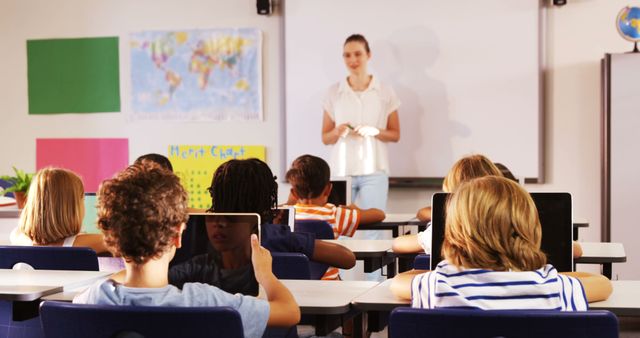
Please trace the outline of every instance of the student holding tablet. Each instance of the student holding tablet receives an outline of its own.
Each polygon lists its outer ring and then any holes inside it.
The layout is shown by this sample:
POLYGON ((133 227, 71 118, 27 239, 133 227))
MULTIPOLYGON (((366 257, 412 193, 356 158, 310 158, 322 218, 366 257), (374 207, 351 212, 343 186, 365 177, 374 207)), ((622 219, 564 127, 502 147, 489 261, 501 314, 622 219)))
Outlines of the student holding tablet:
POLYGON ((606 300, 612 291, 611 282, 604 276, 577 272, 559 273, 552 265, 548 264, 546 254, 540 250, 542 232, 537 209, 529 193, 516 183, 503 177, 487 176, 464 182, 454 191, 447 206, 445 236, 442 248, 443 261, 439 263, 434 271, 424 273, 408 272, 396 276, 391 286, 392 292, 400 297, 412 300, 412 306, 419 308, 445 308, 501 309, 505 310, 528 309, 571 311, 583 311, 588 309, 587 302, 606 300))
POLYGON ((176 175, 157 166, 138 164, 129 167, 103 183, 100 188, 98 226, 105 236, 106 242, 111 252, 124 258, 126 269, 122 283, 112 279, 98 282, 74 299, 74 303, 132 306, 228 306, 239 312, 246 337, 262 337, 266 326, 289 326, 297 324, 300 318, 300 310, 290 292, 273 274, 271 268, 271 256, 268 251, 260 246, 257 236, 252 235, 250 242, 252 263, 256 278, 267 294, 268 301, 249 296, 228 293, 214 286, 197 283, 185 283, 181 289, 168 284, 169 263, 181 244, 181 238, 187 219, 187 194, 176 175))

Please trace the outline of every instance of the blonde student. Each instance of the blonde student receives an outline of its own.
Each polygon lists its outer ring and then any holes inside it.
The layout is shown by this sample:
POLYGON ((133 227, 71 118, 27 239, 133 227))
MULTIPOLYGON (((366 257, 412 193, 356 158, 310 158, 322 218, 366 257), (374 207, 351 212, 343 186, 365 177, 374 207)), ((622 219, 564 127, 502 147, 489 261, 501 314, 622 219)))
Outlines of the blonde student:
POLYGON ((125 272, 121 282, 110 279, 98 282, 74 299, 74 303, 144 306, 175 306, 188 307, 225 306, 233 308, 239 312, 242 321, 245 338, 262 337, 266 326, 291 326, 299 323, 300 311, 292 295, 272 273, 270 252, 260 246, 256 235, 251 236, 251 259, 256 278, 265 291, 268 300, 261 300, 254 297, 227 293, 214 286, 198 283, 185 283, 180 289, 168 283, 169 263, 174 256, 177 248, 181 247, 181 238, 188 217, 187 206, 187 194, 176 175, 157 166, 138 164, 129 167, 103 183, 99 191, 99 213, 98 226, 104 234, 107 245, 114 255, 122 256, 125 261, 125 272))
POLYGON ((25 206, 21 214, 18 227, 11 232, 10 240, 12 244, 16 245, 89 247, 98 253, 108 252, 101 234, 80 234, 85 211, 84 204, 84 190, 82 181, 76 174, 68 170, 50 167, 42 169, 36 173, 29 189, 25 206))
POLYGON ((515 309, 539 309, 569 311, 587 310, 587 303, 606 299, 612 292, 611 282, 603 276, 584 273, 558 273, 554 267, 547 263, 546 255, 540 249, 542 232, 535 205, 529 194, 518 184, 503 177, 487 176, 461 184, 453 194, 447 206, 445 234, 442 251, 443 261, 439 263, 434 271, 418 274, 411 272, 395 276, 391 286, 392 292, 402 298, 411 299, 412 307, 427 308, 515 309))
MULTIPOLYGON (((452 192, 463 182, 467 181, 474 178, 492 175, 497 176, 502 176, 501 171, 487 157, 478 154, 464 157, 457 161, 450 170, 444 180, 442 188, 444 192, 452 192)), ((415 235, 407 235, 394 238, 393 251, 397 253, 405 253, 430 252, 431 242, 431 229, 429 226, 426 230, 415 235)), ((426 207, 419 210, 417 216, 421 221, 430 221, 431 217, 431 207, 426 207)))
MULTIPOLYGON (((310 155, 302 155, 295 160, 286 174, 287 181, 291 184, 291 188, 289 201, 294 203, 296 220, 324 220, 332 227, 335 239, 341 236, 352 237, 359 225, 383 221, 386 215, 382 210, 373 208, 367 209, 359 209, 356 205, 344 206, 336 206, 327 202, 332 188, 330 181, 330 167, 322 158, 310 155)), ((334 280, 339 278, 337 267, 330 267, 322 279, 334 280)))

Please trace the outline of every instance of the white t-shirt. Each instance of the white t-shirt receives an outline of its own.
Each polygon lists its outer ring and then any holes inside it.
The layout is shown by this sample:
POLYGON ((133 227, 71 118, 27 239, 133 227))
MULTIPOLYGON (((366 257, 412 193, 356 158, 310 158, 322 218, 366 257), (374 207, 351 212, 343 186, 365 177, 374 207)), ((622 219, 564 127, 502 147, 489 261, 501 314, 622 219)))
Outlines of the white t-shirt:
POLYGON ((431 223, 430 221, 426 228, 424 231, 418 232, 417 236, 418 242, 423 249, 426 255, 431 253, 432 239, 432 230, 431 223))
MULTIPOLYGON (((374 75, 371 80, 368 88, 361 92, 355 92, 349 85, 346 79, 333 85, 329 88, 323 103, 323 108, 337 125, 348 123, 354 127, 362 125, 375 127, 379 129, 386 129, 389 115, 398 109, 400 102, 392 88, 381 84, 374 75)), ((357 135, 350 135, 340 139, 332 146, 330 164, 332 175, 339 176, 368 175, 381 171, 389 174, 389 163, 386 144, 372 136, 364 137, 357 135)))
POLYGON ((559 274, 553 266, 549 264, 535 271, 497 271, 478 269, 469 269, 459 268, 444 261, 438 264, 435 270, 415 276, 412 281, 412 307, 421 308, 466 308, 490 310, 535 310, 583 311, 588 309, 588 305, 582 285, 576 278, 559 274))

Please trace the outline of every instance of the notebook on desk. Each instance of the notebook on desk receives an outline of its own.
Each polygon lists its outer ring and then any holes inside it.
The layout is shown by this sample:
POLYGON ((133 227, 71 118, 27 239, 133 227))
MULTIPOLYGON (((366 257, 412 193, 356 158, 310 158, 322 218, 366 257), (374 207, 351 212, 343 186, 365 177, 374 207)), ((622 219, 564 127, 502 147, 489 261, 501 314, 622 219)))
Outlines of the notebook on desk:
MULTIPOLYGON (((548 263, 553 265, 558 271, 573 271, 572 241, 573 237, 571 194, 567 193, 543 192, 532 192, 530 194, 537 208, 542 230, 541 249, 547 255, 548 263)), ((436 265, 444 259, 440 255, 444 237, 446 213, 446 202, 450 193, 435 193, 432 197, 432 234, 431 269, 435 269, 436 265)))

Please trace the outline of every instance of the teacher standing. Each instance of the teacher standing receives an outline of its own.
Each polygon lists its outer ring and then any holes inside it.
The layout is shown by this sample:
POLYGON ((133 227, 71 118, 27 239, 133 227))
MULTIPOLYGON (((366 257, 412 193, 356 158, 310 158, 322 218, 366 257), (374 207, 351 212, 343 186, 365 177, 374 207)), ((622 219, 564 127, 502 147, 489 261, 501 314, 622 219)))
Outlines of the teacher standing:
POLYGON ((398 110, 400 103, 394 91, 391 87, 380 82, 378 78, 368 73, 367 65, 371 57, 369 45, 365 37, 359 34, 348 36, 343 46, 343 58, 349 72, 347 77, 329 88, 323 104, 322 142, 326 145, 331 145, 330 168, 334 176, 350 176, 352 180, 352 199, 359 208, 371 208, 386 209, 388 190, 389 164, 387 142, 397 142, 400 137, 398 110))

